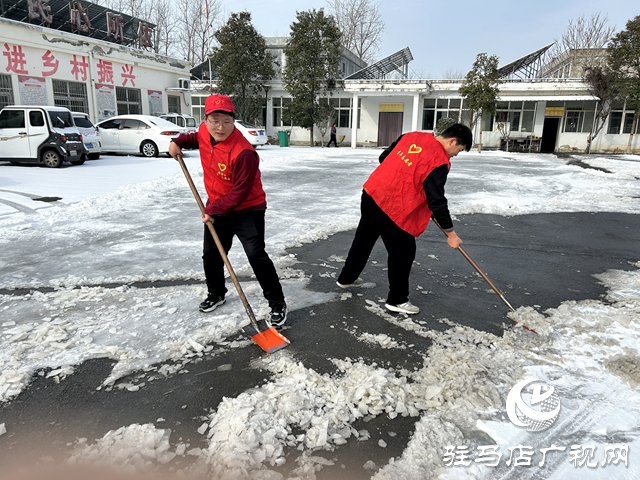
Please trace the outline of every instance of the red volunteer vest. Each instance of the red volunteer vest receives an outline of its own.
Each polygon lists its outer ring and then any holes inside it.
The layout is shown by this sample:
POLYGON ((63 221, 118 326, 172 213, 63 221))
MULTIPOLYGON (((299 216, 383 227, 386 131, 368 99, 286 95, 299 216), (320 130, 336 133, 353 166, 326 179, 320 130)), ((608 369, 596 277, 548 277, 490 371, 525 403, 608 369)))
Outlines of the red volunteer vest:
POLYGON ((450 169, 450 160, 443 146, 437 141, 432 133, 412 132, 404 135, 394 149, 374 171, 364 185, 364 189, 374 200, 379 207, 403 230, 416 237, 423 233, 428 223, 432 213, 428 207, 423 184, 430 172, 440 166, 447 163, 450 169))
MULTIPOLYGON (((233 166, 238 155, 244 150, 253 150, 253 147, 236 128, 227 139, 212 146, 211 137, 203 121, 198 131, 198 143, 204 175, 205 188, 209 198, 209 203, 213 204, 228 193, 233 185, 233 166)), ((252 189, 246 200, 234 209, 241 210, 266 202, 266 198, 261 181, 261 174, 258 168, 252 189)))

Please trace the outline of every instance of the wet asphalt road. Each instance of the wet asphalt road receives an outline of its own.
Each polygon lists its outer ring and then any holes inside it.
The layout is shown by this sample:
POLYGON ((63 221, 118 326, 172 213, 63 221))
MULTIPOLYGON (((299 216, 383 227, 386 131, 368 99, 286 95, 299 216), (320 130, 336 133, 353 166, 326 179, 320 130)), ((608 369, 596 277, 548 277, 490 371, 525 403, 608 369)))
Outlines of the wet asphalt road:
MULTIPOLYGON (((114 361, 107 359, 90 360, 77 367, 75 373, 59 383, 39 376, 21 395, 0 407, 0 423, 6 423, 8 433, 0 437, 0 466, 27 456, 30 465, 44 454, 58 460, 66 457, 78 437, 88 438, 90 443, 108 431, 132 424, 155 423, 157 428, 171 428, 171 443, 190 443, 189 448, 206 448, 204 437, 196 432, 207 413, 215 409, 224 396, 233 397, 268 380, 271 373, 251 367, 253 362, 264 354, 259 348, 253 346, 239 349, 218 349, 170 377, 149 382, 137 392, 95 390, 110 371, 114 361)), ((614 213, 571 213, 516 216, 472 215, 458 217, 454 225, 466 251, 502 291, 513 306, 538 306, 540 310, 554 308, 566 300, 602 299, 606 290, 592 275, 611 269, 631 270, 637 268, 629 263, 640 261, 640 216, 614 213)), ((288 351, 308 367, 332 376, 338 373, 330 358, 359 358, 393 368, 412 368, 421 365, 430 341, 393 325, 365 309, 367 299, 378 303, 387 293, 386 253, 380 240, 362 277, 376 287, 352 291, 353 297, 291 312, 284 333, 293 341, 288 351), (357 340, 349 331, 383 333, 414 347, 405 350, 385 349, 357 340)), ((414 319, 435 330, 450 328, 436 320, 442 318, 498 335, 513 324, 505 315, 508 310, 460 253, 447 247, 445 236, 432 224, 418 240, 417 255, 411 278, 411 301, 422 309, 414 319)), ((318 473, 318 479, 361 479, 372 475, 361 467, 369 459, 381 466, 402 453, 412 433, 416 418, 389 418, 383 415, 369 422, 357 421, 354 428, 370 430, 371 440, 363 442, 350 441, 335 452, 321 454, 337 464, 318 473), (384 439, 388 448, 379 448, 378 439, 384 439)), ((325 240, 290 250, 299 261, 298 267, 311 277, 309 288, 315 291, 345 293, 334 285, 341 263, 330 260, 331 255, 346 256, 354 231, 336 234, 325 240)), ((296 450, 288 453, 283 473, 295 467, 296 450)), ((178 469, 191 462, 190 457, 177 457, 170 465, 178 469)))

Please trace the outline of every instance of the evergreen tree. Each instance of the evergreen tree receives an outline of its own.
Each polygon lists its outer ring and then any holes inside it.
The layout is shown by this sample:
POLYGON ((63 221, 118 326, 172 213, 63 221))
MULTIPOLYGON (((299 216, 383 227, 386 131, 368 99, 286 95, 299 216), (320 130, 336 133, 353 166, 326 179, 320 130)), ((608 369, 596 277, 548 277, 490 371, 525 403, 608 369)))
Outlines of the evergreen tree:
POLYGON ((636 129, 638 115, 640 111, 640 15, 636 17, 626 23, 626 28, 613 37, 608 46, 608 65, 612 73, 612 80, 620 99, 624 99, 631 110, 636 109, 628 144, 627 153, 631 153, 633 135, 636 129))
POLYGON ((325 15, 323 10, 313 10, 297 12, 297 20, 291 26, 290 38, 284 50, 286 57, 286 64, 283 74, 283 83, 286 89, 293 97, 292 102, 284 109, 283 118, 287 121, 292 120, 294 124, 310 130, 310 146, 313 146, 313 127, 327 117, 326 109, 320 100, 330 96, 339 74, 339 64, 342 53, 341 35, 333 17, 325 15))
MULTIPOLYGON (((489 56, 485 53, 479 53, 477 56, 472 68, 467 74, 459 92, 464 99, 467 106, 472 113, 472 118, 470 126, 472 130, 483 114, 490 115, 494 115, 496 110, 496 103, 499 92, 500 76, 498 72, 498 57, 494 55, 489 56)), ((480 124, 480 132, 478 144, 478 152, 481 152, 482 136, 482 127, 480 124)))
POLYGON ((267 51, 264 39, 257 31, 251 23, 251 13, 246 12, 232 13, 226 24, 214 34, 220 45, 213 49, 211 60, 213 69, 217 75, 217 93, 230 96, 234 103, 237 118, 257 124, 256 120, 262 119, 262 107, 264 98, 262 84, 274 77, 273 58, 267 51))

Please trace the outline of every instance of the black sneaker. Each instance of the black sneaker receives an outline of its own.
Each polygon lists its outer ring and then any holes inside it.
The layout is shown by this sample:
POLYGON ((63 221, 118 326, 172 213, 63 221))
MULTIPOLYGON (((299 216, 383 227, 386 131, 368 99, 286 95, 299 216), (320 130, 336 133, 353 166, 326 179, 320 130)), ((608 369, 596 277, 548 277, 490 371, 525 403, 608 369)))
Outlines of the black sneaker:
POLYGON ((214 310, 219 306, 225 303, 226 300, 224 296, 219 296, 215 294, 209 293, 207 297, 199 306, 199 311, 206 313, 210 312, 214 310))
POLYGON ((272 326, 282 326, 286 322, 287 314, 287 307, 285 302, 271 306, 270 322, 272 326))

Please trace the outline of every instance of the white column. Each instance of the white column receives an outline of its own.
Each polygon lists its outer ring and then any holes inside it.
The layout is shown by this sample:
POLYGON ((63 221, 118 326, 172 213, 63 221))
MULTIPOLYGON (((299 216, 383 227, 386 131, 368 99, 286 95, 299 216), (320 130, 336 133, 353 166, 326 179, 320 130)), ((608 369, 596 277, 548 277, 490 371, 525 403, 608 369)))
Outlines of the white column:
POLYGON ((413 99, 413 105, 412 118, 411 131, 417 131, 418 129, 418 123, 420 103, 420 93, 415 93, 413 99))
POLYGON ((351 148, 356 148, 357 136, 357 130, 358 108, 358 102, 359 98, 357 93, 353 94, 352 112, 352 116, 351 125, 352 123, 351 132, 351 148))

